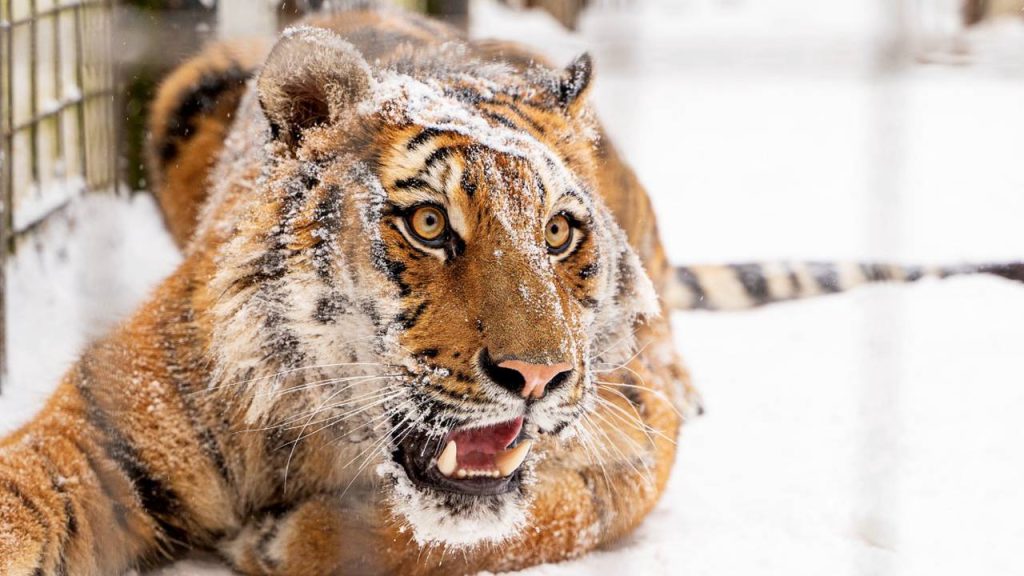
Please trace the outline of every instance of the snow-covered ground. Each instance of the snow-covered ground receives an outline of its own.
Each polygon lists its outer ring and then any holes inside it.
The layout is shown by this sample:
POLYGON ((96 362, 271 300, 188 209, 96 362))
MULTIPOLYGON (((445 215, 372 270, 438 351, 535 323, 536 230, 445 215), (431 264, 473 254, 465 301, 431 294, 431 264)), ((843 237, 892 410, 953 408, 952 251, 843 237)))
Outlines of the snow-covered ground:
MULTIPOLYGON (((978 276, 902 287, 876 286, 844 295, 734 314, 690 313, 676 315, 677 341, 707 402, 708 413, 684 429, 676 471, 662 503, 631 539, 580 560, 526 570, 531 575, 648 574, 924 575, 947 574, 1018 575, 1024 573, 1020 547, 1024 539, 1024 377, 1019 366, 1024 343, 1024 286, 978 276)), ((538 15, 511 15, 490 4, 478 4, 476 31, 540 45, 561 61, 584 49, 593 50, 598 68, 595 98, 603 119, 655 199, 669 252, 677 262, 796 258, 891 258, 930 261, 1024 258, 1024 174, 1019 165, 1024 146, 1024 26, 1002 24, 962 38, 980 65, 945 67, 879 62, 879 38, 886 38, 886 15, 873 10, 887 2, 795 0, 774 3, 666 0, 632 15, 606 10, 586 15, 579 35, 567 36, 538 15)), ((47 237, 73 239, 58 250, 24 246, 8 274, 11 383, 0 398, 0 432, 28 419, 84 342, 132 310, 152 285, 178 260, 148 197, 126 201, 93 197, 74 209, 72 224, 52 223, 47 237)), ((163 576, 225 574, 213 561, 193 560, 159 572, 163 576)))

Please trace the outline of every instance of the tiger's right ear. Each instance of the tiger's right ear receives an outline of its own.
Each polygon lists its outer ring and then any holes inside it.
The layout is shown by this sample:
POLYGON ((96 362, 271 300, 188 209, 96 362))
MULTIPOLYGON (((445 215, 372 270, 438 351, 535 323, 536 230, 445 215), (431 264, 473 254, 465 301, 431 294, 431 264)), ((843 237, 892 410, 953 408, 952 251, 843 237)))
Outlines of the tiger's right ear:
POLYGON ((593 74, 593 62, 591 56, 587 53, 583 53, 575 58, 563 71, 558 84, 558 100, 563 110, 574 116, 585 103, 591 87, 593 74))
POLYGON ((273 137, 294 147, 301 139, 303 131, 311 127, 333 123, 370 94, 372 79, 368 65, 356 48, 333 32, 322 28, 302 26, 286 29, 269 55, 257 81, 259 101, 271 127, 273 137))

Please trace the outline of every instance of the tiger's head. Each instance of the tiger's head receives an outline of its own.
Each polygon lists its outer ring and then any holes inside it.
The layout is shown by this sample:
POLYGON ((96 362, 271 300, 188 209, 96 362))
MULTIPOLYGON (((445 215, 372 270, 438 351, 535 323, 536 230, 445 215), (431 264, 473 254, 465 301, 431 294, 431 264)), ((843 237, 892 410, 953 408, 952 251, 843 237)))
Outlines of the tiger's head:
POLYGON ((585 101, 592 68, 586 55, 557 72, 536 65, 525 72, 474 57, 462 44, 409 53, 372 68, 355 48, 327 29, 305 27, 288 30, 269 56, 257 82, 259 118, 255 132, 268 143, 260 153, 261 174, 221 253, 216 279, 218 365, 258 385, 249 408, 249 418, 302 423, 308 413, 320 429, 352 444, 352 458, 337 464, 341 477, 374 471, 396 516, 407 521, 418 541, 465 546, 514 535, 527 521, 537 440, 559 443, 570 438, 594 403, 594 362, 616 362, 630 356, 635 323, 657 311, 653 289, 636 255, 597 192, 595 170, 596 127, 585 101))

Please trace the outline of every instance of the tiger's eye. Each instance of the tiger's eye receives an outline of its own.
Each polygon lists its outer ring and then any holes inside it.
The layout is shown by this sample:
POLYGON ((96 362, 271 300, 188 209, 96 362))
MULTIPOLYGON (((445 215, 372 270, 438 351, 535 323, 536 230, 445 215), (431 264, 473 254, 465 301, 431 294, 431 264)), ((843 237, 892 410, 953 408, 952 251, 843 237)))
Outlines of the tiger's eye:
POLYGON ((555 254, 560 253, 567 249, 571 242, 573 229, 568 219, 565 215, 559 214, 552 217, 546 225, 545 235, 547 244, 550 251, 555 254))
POLYGON ((409 218, 409 222, 413 232, 416 236, 425 241, 431 241, 439 239, 444 233, 446 229, 446 223, 444 215, 439 208, 432 206, 423 206, 416 209, 409 218))

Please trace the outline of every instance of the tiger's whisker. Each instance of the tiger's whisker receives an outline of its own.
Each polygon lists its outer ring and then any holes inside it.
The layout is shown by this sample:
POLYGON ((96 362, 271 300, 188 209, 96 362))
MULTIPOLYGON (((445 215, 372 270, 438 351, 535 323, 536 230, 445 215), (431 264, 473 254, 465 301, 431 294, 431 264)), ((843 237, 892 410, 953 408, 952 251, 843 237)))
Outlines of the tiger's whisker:
MULTIPOLYGON (((685 420, 685 416, 681 413, 667 396, 662 392, 651 388, 631 384, 594 380, 598 387, 606 387, 610 386, 628 388, 640 390, 649 393, 656 398, 660 400, 676 414, 681 420, 685 420)), ((612 390, 609 388, 603 388, 606 390, 612 390)))

